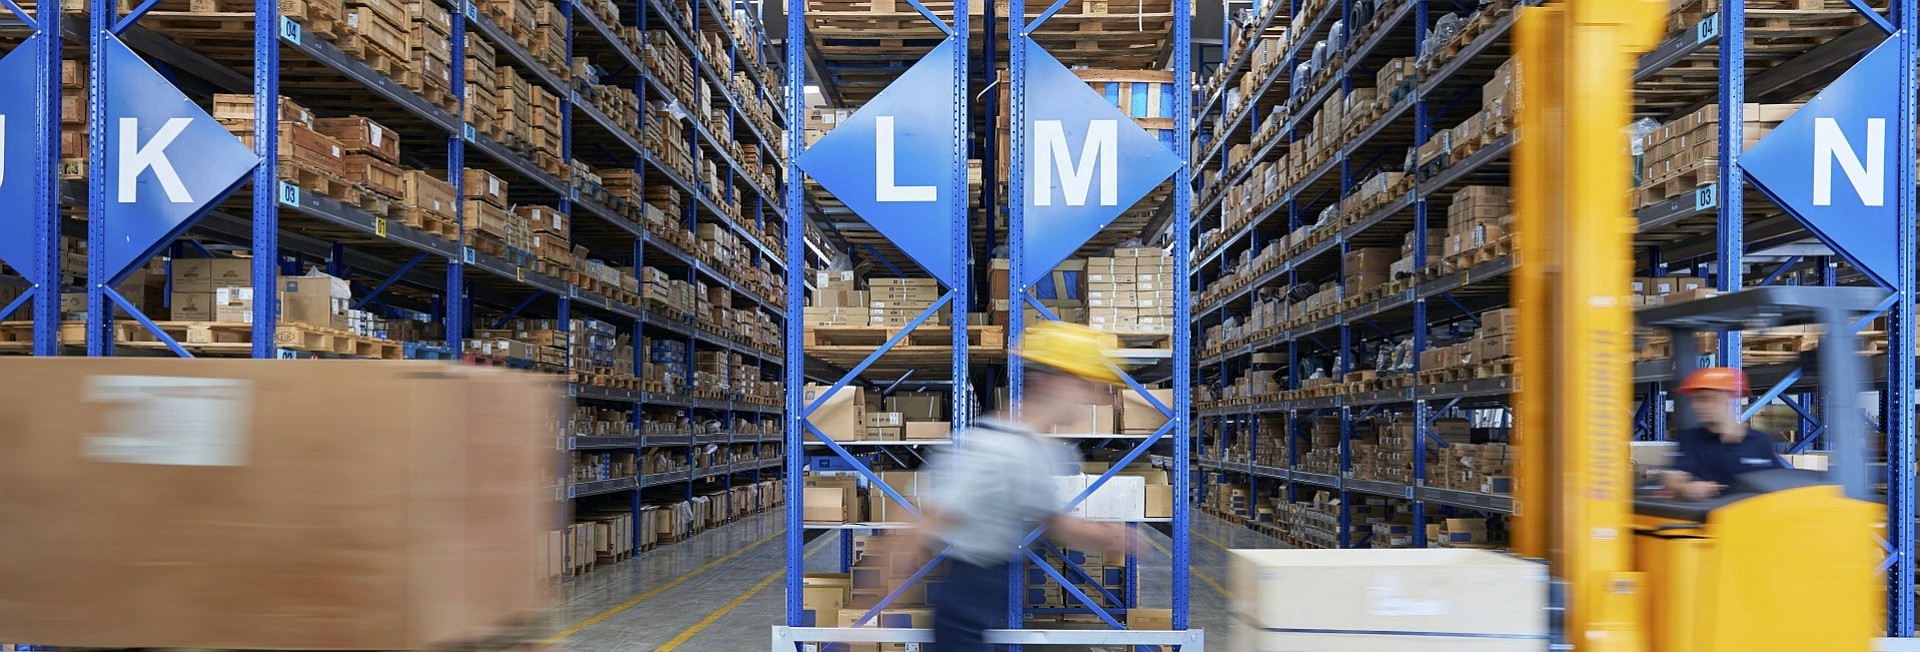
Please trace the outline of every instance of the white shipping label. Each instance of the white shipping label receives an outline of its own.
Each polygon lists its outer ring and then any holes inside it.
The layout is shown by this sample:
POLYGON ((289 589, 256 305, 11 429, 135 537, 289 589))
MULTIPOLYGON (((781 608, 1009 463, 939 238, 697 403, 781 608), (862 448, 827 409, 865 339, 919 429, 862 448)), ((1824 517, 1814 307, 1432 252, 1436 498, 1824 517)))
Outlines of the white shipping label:
POLYGON ((384 129, 378 126, 374 126, 369 130, 371 143, 375 147, 379 147, 382 145, 384 133, 384 129))
POLYGON ((83 390, 86 401, 99 404, 109 413, 105 423, 109 432, 90 434, 83 439, 83 456, 101 462, 193 466, 241 466, 246 464, 253 390, 251 381, 236 379, 117 375, 88 376, 83 390))
POLYGON ((1375 573, 1367 589, 1368 611, 1370 615, 1407 617, 1416 616, 1443 616, 1448 612, 1444 589, 1439 586, 1411 579, 1397 572, 1383 571, 1375 573))

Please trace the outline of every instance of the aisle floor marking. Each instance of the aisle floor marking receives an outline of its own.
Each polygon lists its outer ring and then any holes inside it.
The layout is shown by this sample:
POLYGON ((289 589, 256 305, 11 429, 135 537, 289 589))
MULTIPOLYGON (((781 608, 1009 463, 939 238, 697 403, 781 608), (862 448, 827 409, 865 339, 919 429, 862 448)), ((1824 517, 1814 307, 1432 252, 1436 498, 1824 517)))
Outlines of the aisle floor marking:
POLYGON ((786 569, 771 573, 754 586, 734 598, 658 648, 653 652, 668 652, 675 649, 736 608, 753 596, 766 588, 772 583, 786 574, 786 569))
MULTIPOLYGON (((787 571, 783 569, 770 574, 754 586, 713 611, 653 652, 667 652, 680 646, 724 616, 731 612, 753 596, 766 589, 771 583, 785 575, 787 571)), ((812 550, 806 553, 805 558, 811 558, 827 548, 824 542, 834 538, 830 536, 819 538, 812 550)))
POLYGON ((1195 529, 1190 528, 1190 532, 1207 542, 1224 551, 1231 551, 1230 547, 1223 544, 1217 540, 1195 529))
MULTIPOLYGON (((1202 580, 1228 599, 1233 599, 1235 595, 1202 571, 1189 567, 1190 574, 1202 580)), ((1148 544, 1160 552, 1171 557, 1173 552, 1150 537, 1142 537, 1148 544)), ((1192 561, 1190 557, 1190 566, 1192 561)))
POLYGON ((544 642, 548 644, 556 643, 588 627, 603 621, 636 605, 708 571, 746 552, 775 539, 784 537, 786 532, 779 532, 759 540, 747 546, 705 564, 658 587, 620 604, 551 636, 544 642))

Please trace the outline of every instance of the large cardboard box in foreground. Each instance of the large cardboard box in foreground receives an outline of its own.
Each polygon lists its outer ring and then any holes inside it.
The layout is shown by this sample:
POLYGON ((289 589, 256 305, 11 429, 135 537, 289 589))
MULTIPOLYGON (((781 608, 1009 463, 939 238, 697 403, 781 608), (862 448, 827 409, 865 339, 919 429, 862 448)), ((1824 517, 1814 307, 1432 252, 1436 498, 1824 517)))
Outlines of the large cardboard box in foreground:
POLYGON ((1546 565, 1492 551, 1471 549, 1233 550, 1233 591, 1239 598, 1236 616, 1250 626, 1239 628, 1235 651, 1307 650, 1326 652, 1450 651, 1484 650, 1504 652, 1543 651, 1548 647, 1547 599, 1548 581, 1546 565))
POLYGON ((427 362, 17 358, 0 360, 0 496, 0 528, 7 532, 6 554, 0 556, 0 638, 59 646, 254 649, 423 649, 489 635, 503 625, 545 612, 543 532, 559 515, 542 471, 556 466, 550 438, 561 398, 553 385, 531 374, 427 362))

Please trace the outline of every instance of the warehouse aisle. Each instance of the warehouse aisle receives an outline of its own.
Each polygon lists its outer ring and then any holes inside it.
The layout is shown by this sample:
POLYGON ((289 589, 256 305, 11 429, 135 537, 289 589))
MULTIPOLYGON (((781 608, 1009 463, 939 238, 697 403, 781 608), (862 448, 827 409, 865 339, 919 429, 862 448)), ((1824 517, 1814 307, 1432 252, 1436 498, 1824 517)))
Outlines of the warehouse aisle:
MULTIPOLYGON (((783 615, 783 514, 777 511, 756 515, 564 585, 554 623, 563 626, 550 641, 579 652, 641 652, 653 650, 726 651, 763 649, 768 643, 768 628, 783 615)), ((1206 629, 1215 641, 1224 642, 1227 631, 1227 547, 1276 547, 1276 541, 1208 515, 1195 513, 1193 527, 1191 610, 1194 625, 1206 629)), ((1155 532, 1149 532, 1141 570, 1144 607, 1165 607, 1171 540, 1155 532)), ((832 539, 824 536, 808 547, 808 569, 829 573, 834 565, 832 539)))

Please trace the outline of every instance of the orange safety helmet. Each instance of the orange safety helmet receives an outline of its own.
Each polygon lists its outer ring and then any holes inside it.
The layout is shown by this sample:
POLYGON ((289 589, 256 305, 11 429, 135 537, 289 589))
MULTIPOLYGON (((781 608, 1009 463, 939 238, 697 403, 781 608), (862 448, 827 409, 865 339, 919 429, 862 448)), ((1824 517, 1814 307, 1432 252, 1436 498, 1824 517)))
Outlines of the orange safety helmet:
POLYGON ((1675 390, 1678 394, 1687 395, 1706 390, 1729 391, 1737 396, 1746 396, 1749 392, 1747 378, 1743 370, 1727 367, 1707 367, 1696 370, 1689 374, 1675 390))

